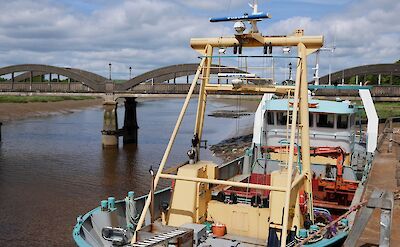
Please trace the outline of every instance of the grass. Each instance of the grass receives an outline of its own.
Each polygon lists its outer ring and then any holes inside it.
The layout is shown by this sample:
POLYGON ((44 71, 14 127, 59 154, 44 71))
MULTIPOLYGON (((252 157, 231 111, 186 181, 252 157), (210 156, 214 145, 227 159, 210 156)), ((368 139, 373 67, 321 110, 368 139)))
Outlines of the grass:
POLYGON ((68 100, 83 100, 94 99, 97 97, 85 96, 0 96, 0 103, 18 103, 39 102, 56 102, 68 100))
POLYGON ((380 119, 385 119, 389 117, 399 117, 400 115, 400 102, 378 102, 374 104, 377 111, 377 113, 380 119))
MULTIPOLYGON (((376 102, 374 103, 379 119, 385 119, 389 117, 399 117, 400 115, 400 102, 376 102)), ((361 110, 361 118, 366 119, 366 114, 364 110, 361 110)), ((357 105, 361 105, 363 104, 359 101, 356 101, 357 105)))

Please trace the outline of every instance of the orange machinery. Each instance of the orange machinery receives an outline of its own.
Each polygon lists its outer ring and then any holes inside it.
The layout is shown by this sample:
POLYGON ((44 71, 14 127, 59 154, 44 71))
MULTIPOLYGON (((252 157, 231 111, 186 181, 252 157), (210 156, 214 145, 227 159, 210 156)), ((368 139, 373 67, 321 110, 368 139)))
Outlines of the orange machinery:
MULTIPOLYGON (((315 156, 320 156, 332 158, 336 160, 336 175, 334 178, 322 177, 321 175, 317 176, 314 171, 312 181, 314 206, 329 208, 339 212, 343 210, 348 210, 358 185, 358 181, 346 180, 343 177, 344 167, 343 163, 346 155, 342 148, 338 147, 310 147, 310 155, 315 156)), ((287 147, 281 146, 263 146, 262 151, 269 153, 273 152, 276 153, 283 153, 287 152, 287 147)), ((298 154, 298 151, 296 147, 294 152, 298 154)), ((327 164, 328 167, 332 166, 331 164, 327 164)))

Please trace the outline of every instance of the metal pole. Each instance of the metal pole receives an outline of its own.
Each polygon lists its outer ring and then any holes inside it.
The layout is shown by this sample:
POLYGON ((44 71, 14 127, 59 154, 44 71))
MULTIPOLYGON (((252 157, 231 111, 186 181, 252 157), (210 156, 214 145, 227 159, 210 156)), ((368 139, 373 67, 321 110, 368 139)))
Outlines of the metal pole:
POLYGON ((207 93, 205 88, 209 82, 210 74, 210 67, 212 62, 212 58, 211 58, 213 51, 213 47, 208 45, 206 48, 207 50, 206 56, 207 54, 206 63, 206 68, 203 68, 202 72, 202 76, 203 78, 201 81, 200 89, 198 99, 198 104, 196 118, 196 123, 194 131, 194 134, 198 134, 197 135, 199 139, 199 142, 196 148, 196 160, 198 160, 200 155, 200 145, 202 138, 203 127, 204 121, 204 117, 206 105, 207 97, 207 93))
POLYGON ((109 79, 110 81, 112 77, 111 74, 111 69, 112 65, 110 61, 109 66, 109 79))
MULTIPOLYGON (((392 152, 393 140, 393 118, 390 118, 389 123, 389 130, 390 135, 388 147, 388 153, 391 153, 392 152)), ((386 130, 387 129, 382 130, 385 132, 386 130)))
POLYGON ((49 91, 51 91, 51 83, 52 79, 52 75, 50 72, 49 77, 49 81, 48 85, 49 87, 49 91))
POLYGON ((301 152, 303 171, 306 177, 305 184, 305 191, 308 197, 308 211, 310 215, 310 220, 314 222, 313 207, 312 201, 313 203, 311 180, 312 176, 310 160, 310 152, 309 129, 309 121, 308 98, 307 70, 307 49, 304 44, 300 43, 298 47, 300 51, 300 56, 302 59, 302 66, 300 92, 300 114, 301 144, 301 152))
POLYGON ((272 57, 272 78, 273 84, 277 84, 275 82, 275 74, 274 61, 274 57, 272 57))
POLYGON ((132 68, 130 65, 129 70, 129 79, 133 78, 132 77, 131 74, 132 68))
POLYGON ((345 81, 344 74, 344 70, 342 70, 342 85, 343 85, 345 81))
MULTIPOLYGON (((157 186, 160 176, 168 158, 179 129, 183 119, 185 113, 192 95, 198 79, 202 68, 205 62, 205 58, 202 58, 200 64, 193 80, 190 88, 178 118, 172 134, 161 162, 154 180, 154 188, 157 188, 157 186)), ((144 222, 146 213, 149 207, 151 198, 148 196, 137 225, 136 230, 131 242, 133 244, 136 240, 136 233, 142 226, 144 222)))
POLYGON ((329 64, 329 68, 328 81, 328 85, 331 85, 331 64, 329 64))
POLYGON ((316 53, 316 58, 315 73, 315 85, 319 85, 319 54, 320 50, 319 49, 316 53))
POLYGON ((210 179, 194 177, 188 177, 170 174, 162 174, 161 173, 160 178, 170 179, 195 182, 213 184, 220 185, 224 185, 237 187, 254 189, 267 190, 285 192, 287 188, 281 187, 258 184, 254 184, 241 182, 237 182, 224 180, 210 179))
POLYGON ((301 76, 303 72, 304 74, 303 68, 303 64, 305 59, 306 58, 302 57, 303 53, 299 43, 299 51, 300 58, 298 62, 296 77, 295 89, 294 94, 294 98, 292 114, 292 120, 290 134, 289 155, 287 173, 287 179, 285 199, 285 203, 283 215, 283 220, 281 240, 281 246, 285 247, 286 245, 287 232, 289 219, 289 207, 291 195, 292 175, 293 171, 294 151, 295 139, 296 135, 297 119, 298 108, 299 102, 299 95, 301 80, 301 76))
POLYGON ((12 81, 11 88, 13 91, 14 88, 15 76, 13 71, 12 74, 12 81))
POLYGON ((155 180, 154 172, 152 168, 152 166, 149 171, 150 171, 151 177, 151 191, 150 189, 151 197, 151 204, 150 208, 151 222, 152 224, 154 221, 155 216, 154 213, 154 195, 155 191, 154 184, 154 178, 155 180))
POLYGON ((30 71, 30 82, 29 91, 33 90, 32 89, 33 74, 33 73, 34 72, 30 71))

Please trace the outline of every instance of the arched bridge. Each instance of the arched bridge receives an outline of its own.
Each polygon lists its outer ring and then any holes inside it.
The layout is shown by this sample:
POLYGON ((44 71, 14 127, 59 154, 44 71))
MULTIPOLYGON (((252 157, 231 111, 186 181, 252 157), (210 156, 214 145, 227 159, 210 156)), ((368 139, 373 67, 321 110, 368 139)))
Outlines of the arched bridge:
MULTIPOLYGON (((164 67, 153 70, 146 72, 127 81, 121 84, 117 85, 116 90, 123 91, 131 89, 143 82, 150 81, 156 84, 167 81, 174 80, 179 77, 187 77, 195 74, 197 70, 199 65, 196 63, 191 63, 187 64, 178 64, 164 67)), ((210 72, 211 74, 226 73, 246 73, 245 71, 233 68, 219 67, 219 69, 217 65, 212 65, 210 72)))
MULTIPOLYGON (((59 77, 60 75, 81 83, 85 85, 93 91, 104 91, 105 78, 101 76, 91 72, 77 69, 65 68, 47 65, 35 64, 22 64, 20 65, 14 65, 0 68, 0 76, 8 74, 11 74, 11 78, 10 80, 13 87, 15 82, 19 82, 28 79, 32 84, 32 79, 36 76, 40 76, 48 74, 51 76, 52 74, 56 74, 59 76, 57 78, 59 83, 60 78, 59 77), (21 72, 23 73, 15 77, 15 73, 19 73, 21 72)), ((32 91, 32 86, 30 83, 30 88, 32 91)), ((13 88, 10 89, 13 90, 13 88)))
MULTIPOLYGON (((371 75, 381 75, 400 76, 400 63, 396 63, 392 64, 373 64, 354 67, 342 70, 335 72, 330 75, 331 79, 331 82, 336 82, 334 83, 340 82, 345 79, 348 79, 355 76, 360 77, 360 80, 363 80, 362 76, 371 75)), ((325 75, 319 79, 320 84, 329 84, 329 75, 325 75)))
MULTIPOLYGON (((11 92, 52 92, 75 93, 83 92, 88 93, 103 93, 107 92, 130 93, 134 92, 161 93, 184 93, 188 90, 188 85, 180 84, 168 85, 160 83, 172 80, 175 82, 176 78, 183 77, 189 82, 189 76, 194 75, 199 65, 192 62, 188 64, 178 64, 155 69, 144 73, 133 78, 123 83, 115 84, 103 76, 84 70, 73 68, 66 68, 54 66, 37 64, 28 64, 14 65, 0 68, 0 76, 11 74, 10 79, 5 81, 0 82, 0 91, 11 92), (49 80, 45 82, 33 82, 34 77, 49 75, 49 80), (67 77, 67 83, 60 81, 60 76, 67 77), (152 86, 141 83, 152 81, 152 86), (57 75, 57 78, 51 76, 57 75)), ((363 80, 362 76, 369 75, 383 75, 400 76, 400 64, 374 64, 355 67, 335 72, 330 75, 332 82, 340 82, 345 79, 355 76, 361 76, 360 81, 363 80)), ((211 74, 224 73, 245 73, 239 69, 223 67, 218 68, 215 64, 211 70, 211 74)), ((329 78, 329 74, 319 78, 320 84, 328 84, 329 78)))
MULTIPOLYGON (((69 93, 90 92, 94 93, 115 92, 121 92, 130 91, 141 83, 150 81, 155 84, 159 84, 163 82, 172 80, 175 82, 176 78, 182 77, 186 77, 188 82, 190 76, 195 74, 199 64, 189 63, 191 64, 180 64, 168 66, 149 71, 135 77, 123 83, 115 84, 104 77, 91 72, 74 68, 67 68, 38 64, 28 64, 14 65, 0 68, 0 76, 11 74, 10 79, 0 83, 0 91, 33 92, 62 92, 69 93), (33 82, 35 77, 49 75, 49 80, 45 82, 33 82), (67 83, 60 81, 60 76, 67 77, 67 83), (51 77, 57 74, 57 77, 51 77)), ((233 68, 222 67, 218 68, 215 64, 211 70, 211 74, 224 73, 245 73, 244 71, 233 68)), ((171 91, 183 93, 187 91, 189 85, 172 86, 162 87, 164 93, 171 91)), ((146 91, 146 88, 138 88, 139 91, 146 91)))
MULTIPOLYGON (((198 64, 180 64, 163 67, 139 75, 121 84, 116 84, 104 77, 88 71, 72 68, 65 68, 47 65, 33 64, 22 64, 0 68, 0 76, 6 75, 10 75, 8 80, 0 81, 0 94, 19 94, 22 92, 41 94, 47 93, 56 94, 65 94, 78 93, 83 94, 100 95, 105 98, 104 109, 104 115, 102 135, 104 145, 117 145, 119 136, 124 135, 124 143, 137 142, 136 102, 134 97, 140 97, 145 94, 152 94, 158 97, 160 93, 169 94, 186 94, 190 85, 189 83, 179 83, 168 84, 163 82, 186 76, 187 82, 189 82, 189 76, 194 75, 198 68, 198 64), (120 97, 125 98, 125 108, 124 127, 118 130, 117 113, 117 103, 116 99, 120 97), (41 81, 45 75, 49 75, 48 81, 41 81), (66 81, 60 80, 60 76, 67 77, 66 81), (54 75, 58 75, 56 79, 52 79, 54 75), (33 79, 39 77, 39 82, 33 79), (153 83, 144 83, 149 81, 153 83)), ((331 74, 331 80, 335 81, 354 76, 371 75, 381 74, 395 76, 400 76, 400 64, 378 64, 374 65, 368 65, 351 68, 331 74)), ((388 98, 388 96, 396 99, 400 99, 400 87, 381 87, 377 86, 372 89, 372 95, 376 98, 388 98)), ((349 90, 344 90, 335 89, 331 90, 318 90, 316 94, 322 96, 333 96, 341 95, 353 96, 348 94, 349 90)), ((211 70, 211 74, 224 73, 246 73, 246 72, 233 68, 214 66, 211 70)), ((320 84, 327 84, 329 75, 320 78, 320 84)))

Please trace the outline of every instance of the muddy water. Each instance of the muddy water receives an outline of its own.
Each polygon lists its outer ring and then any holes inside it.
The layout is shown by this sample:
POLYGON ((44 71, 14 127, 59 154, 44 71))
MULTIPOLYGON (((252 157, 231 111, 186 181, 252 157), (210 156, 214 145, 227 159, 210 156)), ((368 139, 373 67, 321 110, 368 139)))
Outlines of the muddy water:
MULTIPOLYGON (((150 166, 157 167, 161 159, 181 107, 183 100, 179 99, 142 102, 138 105, 139 145, 121 145, 117 148, 103 149, 101 143, 102 108, 93 108, 70 114, 10 122, 3 126, 3 140, 0 147, 0 246, 74 246, 71 233, 77 216, 97 206, 100 200, 112 195, 118 198, 124 197, 127 191, 132 190, 142 195, 149 190, 149 179, 148 170, 150 166)), ((236 133, 240 128, 250 124, 251 115, 240 120, 232 119, 207 117, 204 136, 212 145, 236 133)), ((188 116, 182 126, 169 160, 169 165, 186 160, 186 154, 192 137, 196 106, 194 101, 188 108, 188 116)), ((235 109, 235 107, 221 101, 208 103, 207 113, 223 109, 235 109)), ((204 150, 203 154, 206 158, 216 160, 209 151, 204 150)), ((123 122, 123 107, 119 107, 120 122, 123 122)))

